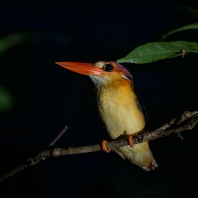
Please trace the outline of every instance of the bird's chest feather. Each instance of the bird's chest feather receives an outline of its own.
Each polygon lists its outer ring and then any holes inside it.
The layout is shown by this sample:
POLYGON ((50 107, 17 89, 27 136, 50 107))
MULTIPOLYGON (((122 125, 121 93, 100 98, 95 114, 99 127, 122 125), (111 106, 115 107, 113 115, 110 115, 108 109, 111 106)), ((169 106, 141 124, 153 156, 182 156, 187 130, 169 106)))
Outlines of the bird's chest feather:
POLYGON ((107 131, 111 137, 113 139, 117 138, 125 134, 132 134, 140 132, 144 128, 145 124, 145 120, 143 115, 139 108, 138 109, 138 104, 136 96, 134 92, 131 87, 131 83, 127 82, 118 83, 120 82, 116 83, 112 83, 105 86, 105 85, 101 87, 98 89, 97 98, 99 112, 102 119, 107 129, 107 131))

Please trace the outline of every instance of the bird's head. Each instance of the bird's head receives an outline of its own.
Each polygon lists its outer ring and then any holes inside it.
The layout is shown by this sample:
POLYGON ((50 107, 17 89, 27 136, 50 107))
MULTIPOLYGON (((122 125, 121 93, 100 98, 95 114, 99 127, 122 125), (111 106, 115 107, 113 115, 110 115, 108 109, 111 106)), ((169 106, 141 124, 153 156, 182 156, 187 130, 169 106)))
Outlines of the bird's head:
POLYGON ((68 62, 55 62, 59 65, 69 70, 85 75, 89 76, 97 87, 98 86, 108 83, 110 81, 118 80, 123 79, 130 81, 133 81, 133 78, 129 71, 123 66, 115 62, 111 61, 107 62, 103 61, 99 61, 94 64, 90 63, 68 62))

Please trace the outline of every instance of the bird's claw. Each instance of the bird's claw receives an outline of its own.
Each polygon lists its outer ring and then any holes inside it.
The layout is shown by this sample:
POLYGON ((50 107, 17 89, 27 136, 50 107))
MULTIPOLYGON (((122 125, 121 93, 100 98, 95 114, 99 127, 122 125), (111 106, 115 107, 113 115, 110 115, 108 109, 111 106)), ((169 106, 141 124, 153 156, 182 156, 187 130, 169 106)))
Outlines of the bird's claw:
POLYGON ((130 135, 128 136, 128 140, 130 147, 134 148, 135 146, 135 144, 133 142, 133 137, 134 136, 130 135))
POLYGON ((102 147, 103 151, 108 152, 106 153, 110 153, 111 149, 109 149, 106 147, 106 143, 109 142, 107 140, 103 140, 102 143, 102 147))

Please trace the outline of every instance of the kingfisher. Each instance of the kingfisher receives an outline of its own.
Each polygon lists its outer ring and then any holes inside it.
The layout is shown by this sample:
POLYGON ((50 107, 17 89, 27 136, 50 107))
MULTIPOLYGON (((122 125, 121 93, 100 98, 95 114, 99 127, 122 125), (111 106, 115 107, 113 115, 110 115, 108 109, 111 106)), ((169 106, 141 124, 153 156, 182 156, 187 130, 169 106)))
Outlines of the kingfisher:
MULTIPOLYGON (((136 145, 134 145, 132 138, 137 135, 142 134, 146 131, 146 119, 144 111, 139 101, 134 89, 134 85, 133 78, 130 72, 122 65, 112 61, 99 61, 94 64, 90 63, 70 62, 55 62, 59 65, 67 69, 77 73, 89 76, 93 82, 95 86, 96 101, 96 105, 98 109, 99 114, 105 126, 107 132, 112 140, 116 140, 124 137, 128 138, 129 145, 122 147, 113 149, 116 153, 120 155, 123 159, 127 159, 144 170, 147 171, 155 170, 158 166, 149 147, 148 142, 144 142, 136 145)), ((102 144, 102 149, 108 153, 111 151, 106 146, 107 141, 103 139, 102 144)))

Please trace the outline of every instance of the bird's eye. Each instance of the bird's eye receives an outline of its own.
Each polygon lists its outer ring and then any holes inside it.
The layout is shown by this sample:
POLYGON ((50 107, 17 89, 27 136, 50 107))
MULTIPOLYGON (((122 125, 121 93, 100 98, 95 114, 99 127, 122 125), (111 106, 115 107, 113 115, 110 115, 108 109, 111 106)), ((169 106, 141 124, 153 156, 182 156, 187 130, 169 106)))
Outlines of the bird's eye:
POLYGON ((103 66, 103 70, 109 72, 111 72, 113 70, 113 66, 110 64, 106 64, 103 66))

